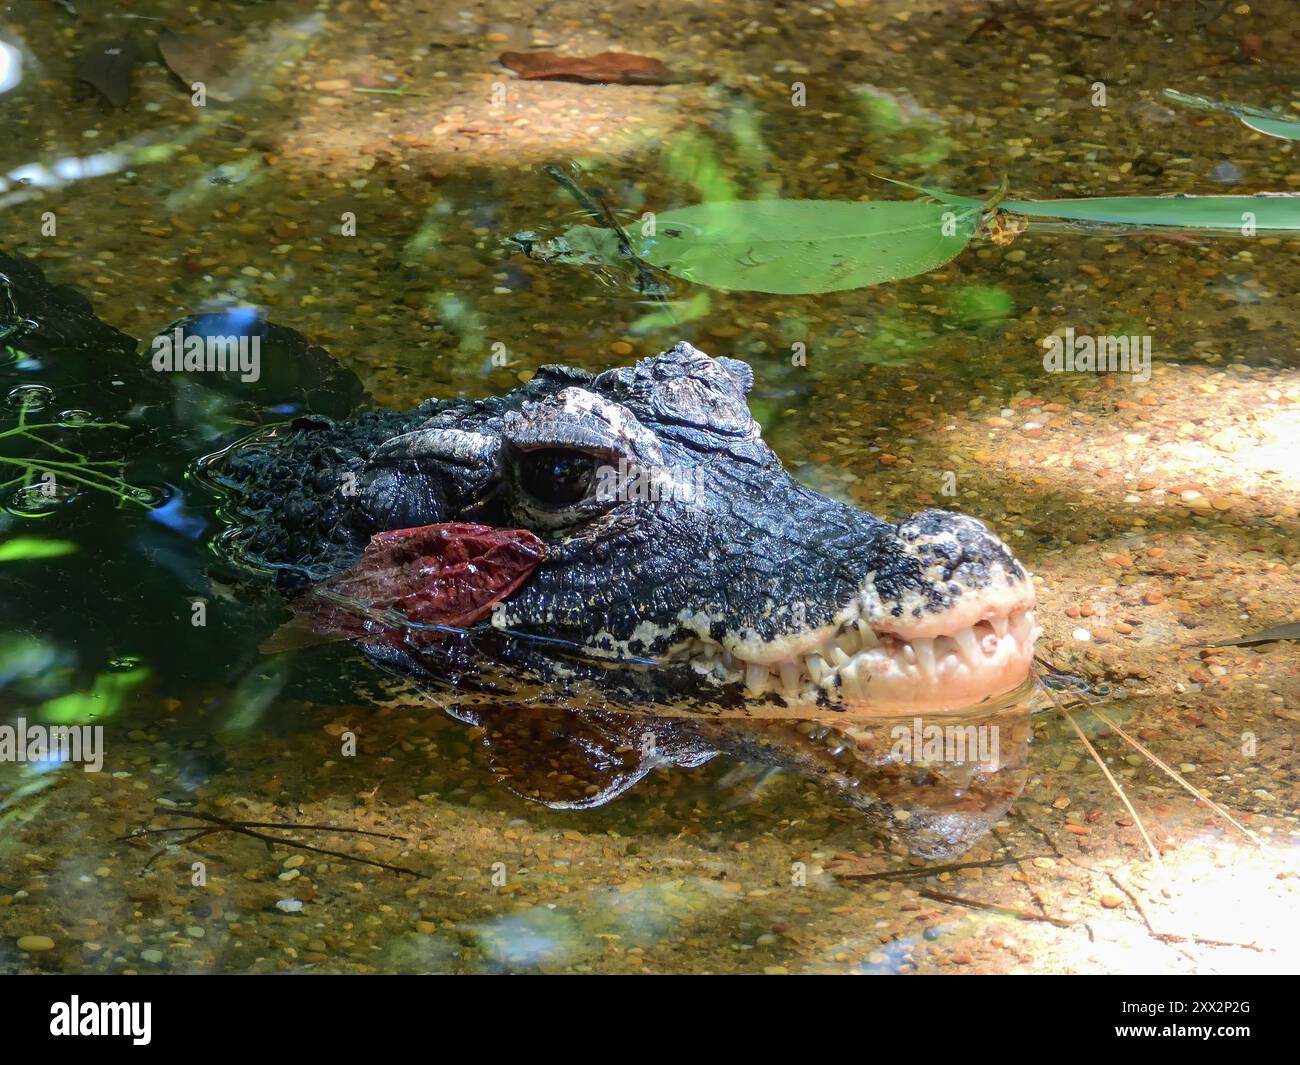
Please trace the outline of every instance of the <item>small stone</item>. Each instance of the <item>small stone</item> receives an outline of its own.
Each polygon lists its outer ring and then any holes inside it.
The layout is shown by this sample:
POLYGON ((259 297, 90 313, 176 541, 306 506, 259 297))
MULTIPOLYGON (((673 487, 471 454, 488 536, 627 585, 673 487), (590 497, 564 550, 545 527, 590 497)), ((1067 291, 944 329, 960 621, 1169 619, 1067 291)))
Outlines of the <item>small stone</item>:
POLYGON ((142 960, 151 964, 157 964, 162 962, 164 957, 163 952, 157 949, 151 948, 142 951, 140 955, 142 960))
POLYGON ((26 953, 38 953, 53 950, 56 942, 50 937, 41 935, 26 935, 17 939, 17 949, 26 953))
POLYGON ((275 904, 276 909, 284 913, 298 913, 303 909, 304 903, 298 899, 281 899, 275 904))
POLYGON ((1101 897, 1100 902, 1103 907, 1109 909, 1115 909, 1121 907, 1124 901, 1121 896, 1114 894, 1108 894, 1101 897))

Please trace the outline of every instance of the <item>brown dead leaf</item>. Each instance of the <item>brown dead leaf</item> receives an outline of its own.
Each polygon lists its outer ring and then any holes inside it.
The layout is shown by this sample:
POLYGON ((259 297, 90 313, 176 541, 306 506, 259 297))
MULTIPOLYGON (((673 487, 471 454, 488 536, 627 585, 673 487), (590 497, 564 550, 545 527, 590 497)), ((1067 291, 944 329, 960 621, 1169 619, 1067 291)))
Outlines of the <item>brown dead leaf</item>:
POLYGON ((87 83, 108 100, 114 107, 124 107, 129 99, 131 85, 130 80, 131 71, 138 59, 138 53, 133 43, 127 39, 115 39, 97 44, 80 55, 75 66, 75 73, 78 80, 87 83))
POLYGON ((589 56, 560 56, 551 52, 504 52, 498 60, 524 80, 561 80, 602 83, 660 85, 673 81, 670 70, 660 60, 636 54, 611 51, 589 56))
POLYGON ((164 27, 159 33, 157 41, 159 51, 167 67, 189 88, 195 83, 202 83, 208 96, 220 102, 230 102, 237 96, 229 84, 236 59, 229 46, 213 36, 184 34, 164 27))

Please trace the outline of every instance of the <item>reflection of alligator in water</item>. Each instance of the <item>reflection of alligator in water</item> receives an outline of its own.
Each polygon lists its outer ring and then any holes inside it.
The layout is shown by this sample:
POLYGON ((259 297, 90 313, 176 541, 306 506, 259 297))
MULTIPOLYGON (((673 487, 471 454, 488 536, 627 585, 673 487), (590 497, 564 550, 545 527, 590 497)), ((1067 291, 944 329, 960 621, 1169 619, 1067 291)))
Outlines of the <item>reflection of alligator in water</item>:
MULTIPOLYGON (((753 376, 747 365, 680 345, 660 356, 595 376, 563 367, 544 367, 525 387, 493 400, 429 402, 410 412, 373 411, 336 423, 301 389, 296 404, 314 412, 258 434, 207 464, 204 472, 226 493, 222 512, 236 527, 223 541, 248 563, 276 570, 278 586, 292 595, 330 587, 378 532, 434 526, 450 530, 478 525, 540 538, 543 560, 478 622, 451 633, 370 621, 354 639, 372 658, 436 696, 456 716, 484 727, 484 741, 521 794, 557 805, 592 805, 618 794, 656 764, 697 765, 718 752, 786 766, 821 779, 894 831, 917 853, 938 857, 964 850, 1005 811, 1023 783, 1026 713, 989 701, 985 714, 946 714, 1005 694, 1025 680, 1034 645, 1033 588, 1020 564, 981 523, 960 515, 928 510, 895 526, 796 484, 762 440, 744 400, 753 376), (892 718, 990 727, 1001 740, 991 760, 899 754, 892 718)), ((2 285, 20 344, 35 346, 61 328, 49 288, 33 271, 2 285)), ((232 330, 229 318, 187 320, 191 331, 232 330)), ((256 321, 246 329, 280 330, 256 321)))

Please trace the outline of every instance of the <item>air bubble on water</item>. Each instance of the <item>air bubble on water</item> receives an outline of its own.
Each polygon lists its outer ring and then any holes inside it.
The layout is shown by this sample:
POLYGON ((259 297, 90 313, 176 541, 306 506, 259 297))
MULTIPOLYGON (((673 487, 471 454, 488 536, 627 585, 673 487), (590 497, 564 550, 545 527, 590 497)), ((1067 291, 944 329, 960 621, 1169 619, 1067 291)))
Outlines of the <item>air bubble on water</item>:
POLYGON ((16 386, 6 395, 5 404, 11 409, 17 411, 35 411, 43 409, 53 401, 54 393, 49 387, 40 384, 30 383, 16 386))
POLYGON ((74 408, 60 412, 59 419, 60 424, 71 427, 81 426, 95 421, 94 415, 88 411, 74 408))
POLYGON ((150 508, 156 508, 164 504, 171 497, 172 493, 166 486, 146 485, 130 485, 123 490, 123 495, 135 502, 150 508))
POLYGON ((42 482, 16 488, 3 503, 3 510, 16 517, 33 518, 47 517, 55 513, 59 508, 75 499, 79 493, 75 488, 59 484, 50 484, 42 482))

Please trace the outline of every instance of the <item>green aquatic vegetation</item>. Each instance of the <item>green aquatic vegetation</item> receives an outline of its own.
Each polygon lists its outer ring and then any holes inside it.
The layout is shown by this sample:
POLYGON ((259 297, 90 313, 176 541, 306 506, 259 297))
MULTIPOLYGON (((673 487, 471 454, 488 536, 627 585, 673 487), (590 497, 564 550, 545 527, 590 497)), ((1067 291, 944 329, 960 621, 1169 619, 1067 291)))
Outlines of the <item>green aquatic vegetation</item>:
MULTIPOLYGON (((1124 196, 1049 200, 1005 200, 998 204, 999 210, 1032 218, 1054 219, 1142 228, 1172 228, 1249 234, 1267 230, 1290 231, 1300 230, 1300 195, 1263 193, 1252 195, 1199 196, 1194 195, 1124 196)), ((969 207, 979 204, 979 200, 938 190, 924 189, 927 194, 951 206, 969 207)))
POLYGON ((629 333, 634 336, 642 336, 664 330, 675 329, 685 323, 698 320, 706 316, 712 308, 712 301, 707 291, 701 291, 689 299, 668 302, 660 305, 658 309, 647 313, 634 320, 628 327, 629 333))
POLYGON ((78 546, 70 541, 19 536, 0 542, 0 563, 18 561, 36 560, 60 557, 75 553, 78 546))
POLYGON ((969 284, 955 289, 949 297, 949 306, 954 317, 963 324, 974 324, 1000 321, 1012 315, 1015 309, 1014 299, 1007 291, 999 286, 991 285, 969 284))
POLYGON ((38 445, 36 455, 19 455, 0 450, 0 466, 17 470, 16 475, 0 482, 0 494, 15 490, 40 498, 53 496, 59 482, 68 482, 109 494, 123 503, 133 503, 146 508, 152 506, 152 497, 148 492, 127 482, 110 471, 122 469, 122 462, 110 459, 97 460, 48 438, 44 433, 57 430, 124 431, 129 427, 119 423, 90 420, 80 421, 55 421, 34 423, 27 421, 28 408, 25 404, 18 410, 16 426, 0 431, 0 449, 6 440, 38 445))
POLYGON ((1248 104, 1215 101, 1205 97, 1183 93, 1167 88, 1163 95, 1172 101, 1191 108, 1228 114, 1236 118, 1249 128, 1266 135, 1289 140, 1300 140, 1300 118, 1294 118, 1248 104))
POLYGON ((669 177, 676 181, 692 185, 704 201, 729 201, 735 199, 735 189, 710 140, 697 132, 687 131, 673 137, 665 148, 662 157, 662 165, 669 177))
POLYGON ((909 97, 899 97, 870 86, 863 86, 856 91, 857 104, 870 132, 881 141, 884 156, 897 165, 928 167, 935 165, 949 156, 953 149, 953 140, 944 133, 943 119, 924 110, 909 97), (907 135, 916 146, 909 151, 897 145, 899 135, 907 135))
POLYGON ((393 88, 384 88, 353 86, 351 91, 355 93, 366 94, 404 96, 421 97, 431 97, 434 93, 411 89, 403 84, 393 88))
POLYGON ((62 725, 86 724, 116 715, 121 708, 123 700, 130 689, 148 678, 150 671, 147 667, 137 667, 132 669, 98 674, 88 690, 69 693, 49 700, 40 707, 39 715, 42 723, 62 725))

